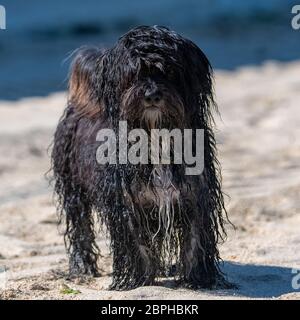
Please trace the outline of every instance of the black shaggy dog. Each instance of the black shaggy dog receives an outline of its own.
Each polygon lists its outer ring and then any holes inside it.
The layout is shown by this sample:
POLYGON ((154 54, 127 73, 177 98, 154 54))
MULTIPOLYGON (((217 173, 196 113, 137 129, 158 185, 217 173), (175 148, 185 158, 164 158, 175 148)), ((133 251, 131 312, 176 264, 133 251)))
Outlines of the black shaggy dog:
POLYGON ((216 109, 212 89, 212 69, 204 53, 192 42, 164 27, 152 27, 142 26, 129 31, 110 49, 87 48, 78 51, 71 68, 68 105, 59 123, 55 136, 52 157, 55 186, 61 217, 66 223, 65 240, 70 258, 70 273, 75 274, 98 275, 98 261, 99 252, 95 239, 94 220, 97 216, 105 226, 110 236, 113 259, 113 276, 112 289, 129 289, 145 285, 152 285, 157 277, 170 275, 170 269, 178 282, 191 288, 211 288, 228 284, 219 268, 218 242, 223 239, 226 214, 221 187, 219 166, 216 156, 216 145, 213 130, 212 110, 216 109), (204 129, 204 170, 201 175, 187 176, 184 171, 185 164, 153 165, 113 164, 99 165, 96 160, 96 151, 99 144, 96 140, 97 132, 103 128, 117 128, 119 120, 127 120, 128 129, 141 128, 148 130, 154 128, 204 129))

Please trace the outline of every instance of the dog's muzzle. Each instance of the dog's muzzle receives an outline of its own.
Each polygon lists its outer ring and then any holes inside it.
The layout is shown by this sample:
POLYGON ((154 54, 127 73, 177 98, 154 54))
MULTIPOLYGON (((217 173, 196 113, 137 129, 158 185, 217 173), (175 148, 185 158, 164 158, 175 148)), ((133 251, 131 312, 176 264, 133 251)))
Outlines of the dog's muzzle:
POLYGON ((145 91, 144 98, 144 103, 145 107, 151 107, 149 108, 158 107, 161 105, 163 98, 162 92, 156 87, 157 88, 148 89, 145 91))

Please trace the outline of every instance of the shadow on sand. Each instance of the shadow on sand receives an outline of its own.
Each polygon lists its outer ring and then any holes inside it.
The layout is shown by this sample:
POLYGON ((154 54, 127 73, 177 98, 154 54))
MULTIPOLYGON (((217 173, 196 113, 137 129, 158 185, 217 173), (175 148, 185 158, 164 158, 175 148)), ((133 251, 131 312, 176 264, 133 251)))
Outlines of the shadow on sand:
POLYGON ((274 266, 246 264, 240 264, 225 261, 222 266, 222 269, 226 275, 229 281, 237 285, 238 289, 227 290, 223 291, 223 295, 231 294, 254 298, 267 298, 278 297, 285 294, 297 292, 300 292, 300 289, 297 290, 292 288, 292 279, 297 275, 292 272, 293 268, 274 266))

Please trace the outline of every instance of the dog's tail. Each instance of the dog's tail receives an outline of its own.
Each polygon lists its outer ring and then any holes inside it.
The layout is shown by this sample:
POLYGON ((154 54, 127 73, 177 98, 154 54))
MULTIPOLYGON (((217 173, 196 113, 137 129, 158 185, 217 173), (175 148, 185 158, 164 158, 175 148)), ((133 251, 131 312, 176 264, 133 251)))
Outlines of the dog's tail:
POLYGON ((54 138, 53 146, 51 154, 51 170, 52 174, 51 181, 54 182, 54 192, 57 199, 58 207, 58 211, 60 215, 60 223, 61 221, 63 208, 66 194, 71 187, 72 189, 72 180, 71 163, 74 156, 75 149, 74 144, 77 127, 78 119, 74 110, 73 106, 69 105, 65 110, 60 120, 55 133, 54 138))

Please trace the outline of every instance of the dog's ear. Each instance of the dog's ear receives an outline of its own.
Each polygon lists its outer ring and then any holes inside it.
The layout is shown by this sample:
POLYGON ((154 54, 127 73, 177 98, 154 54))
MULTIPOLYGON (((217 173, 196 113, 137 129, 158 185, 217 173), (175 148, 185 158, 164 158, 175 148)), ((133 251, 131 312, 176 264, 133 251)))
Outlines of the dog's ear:
POLYGON ((104 111, 104 107, 99 92, 97 77, 101 76, 102 63, 105 51, 95 48, 82 48, 77 51, 74 59, 71 65, 69 80, 69 102, 74 108, 77 113, 81 116, 92 118, 96 117, 104 111))
POLYGON ((198 46, 191 41, 186 39, 183 48, 183 52, 185 64, 184 68, 187 76, 187 80, 194 90, 204 92, 209 94, 212 89, 212 80, 213 74, 211 65, 209 61, 206 56, 198 46))
POLYGON ((211 118, 211 108, 217 109, 216 105, 214 101, 213 86, 213 71, 210 62, 200 48, 193 43, 192 41, 185 39, 183 47, 183 62, 184 74, 185 82, 184 80, 185 89, 190 99, 189 103, 197 108, 197 111, 199 111, 199 104, 201 110, 202 116, 206 117, 211 118))

